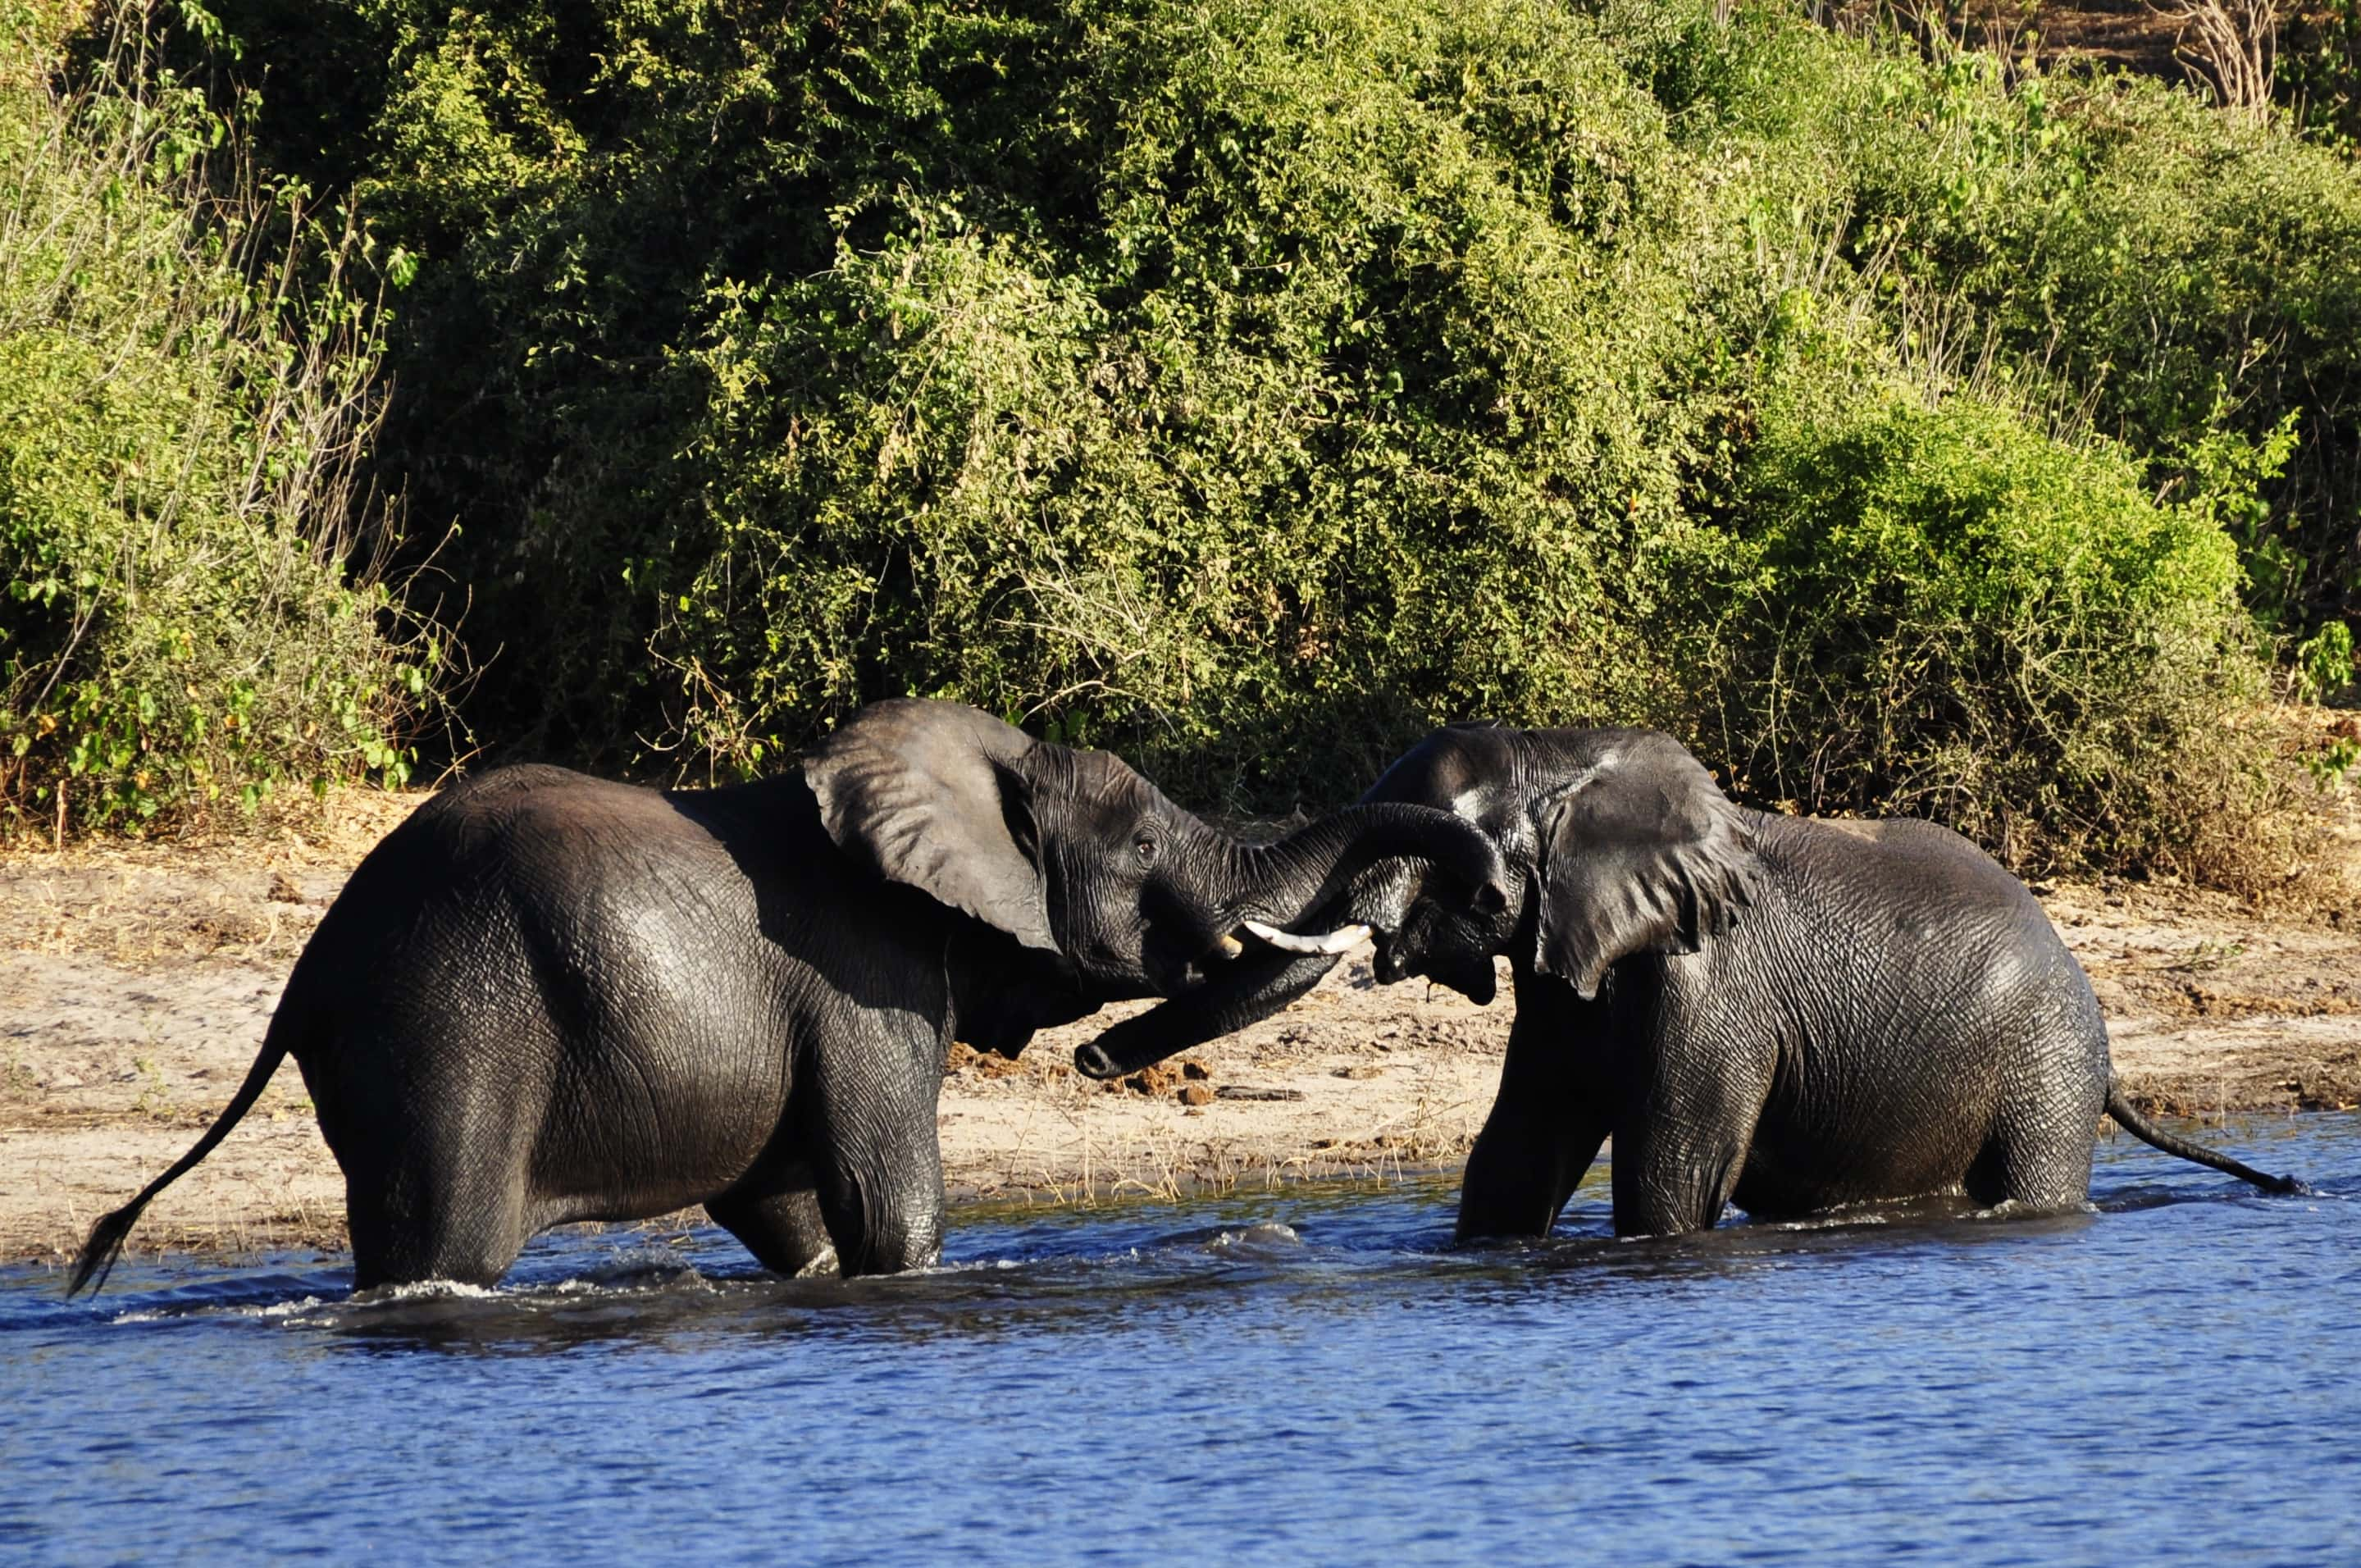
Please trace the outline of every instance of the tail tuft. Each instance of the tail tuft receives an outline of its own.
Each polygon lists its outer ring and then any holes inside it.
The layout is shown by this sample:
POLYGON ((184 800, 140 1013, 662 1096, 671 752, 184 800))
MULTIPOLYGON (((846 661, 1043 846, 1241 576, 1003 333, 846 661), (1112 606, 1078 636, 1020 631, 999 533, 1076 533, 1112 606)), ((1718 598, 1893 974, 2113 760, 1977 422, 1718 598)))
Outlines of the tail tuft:
POLYGON ((284 1001, 274 1018, 260 1051, 236 1095, 208 1129, 187 1153, 125 1205, 97 1221, 79 1256, 66 1290, 68 1299, 88 1288, 93 1290, 102 1286, 120 1254, 130 1230, 154 1196, 203 1158, 257 1102, 280 1061, 290 1053, 288 1020, 294 1014, 284 1001))
POLYGON ((93 1292, 102 1288, 120 1255, 129 1233, 148 1202, 145 1194, 97 1221, 77 1259, 64 1295, 70 1299, 87 1288, 93 1292))

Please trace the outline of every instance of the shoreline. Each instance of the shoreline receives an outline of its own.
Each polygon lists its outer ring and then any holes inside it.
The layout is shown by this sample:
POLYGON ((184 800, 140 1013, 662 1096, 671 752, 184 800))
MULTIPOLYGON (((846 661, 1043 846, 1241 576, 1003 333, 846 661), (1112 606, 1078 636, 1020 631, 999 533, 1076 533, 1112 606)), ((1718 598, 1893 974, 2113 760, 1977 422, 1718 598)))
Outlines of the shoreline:
MULTIPOLYGON (((0 853, 0 905, 22 916, 0 940, 0 1263, 58 1266, 71 1259, 91 1223, 181 1155, 236 1091, 293 960, 355 862, 423 796, 346 792, 319 817, 225 845, 108 844, 0 853)), ((1072 1048, 1142 1003, 1040 1035, 1017 1062, 953 1047, 938 1114, 947 1184, 954 1203, 1062 1204, 1273 1189, 1307 1179, 1389 1180, 1455 1169, 1488 1111, 1514 1010, 1508 991, 1488 1009, 1417 981, 1377 986, 1363 948, 1285 1014, 1126 1082, 1103 1086, 1071 1070, 1072 1048)), ((2092 980, 2108 1019, 2115 1069, 2143 1112, 2181 1120, 2361 1106, 2361 916, 2341 910, 2316 923, 2270 918, 2225 897, 2181 888, 2102 881, 2034 885, 2092 980)), ((319 1135, 298 1072, 287 1066, 230 1138, 157 1201, 133 1235, 131 1251, 231 1257, 286 1247, 343 1247, 342 1179, 319 1135)), ((639 1225, 693 1222, 695 1211, 639 1225)))

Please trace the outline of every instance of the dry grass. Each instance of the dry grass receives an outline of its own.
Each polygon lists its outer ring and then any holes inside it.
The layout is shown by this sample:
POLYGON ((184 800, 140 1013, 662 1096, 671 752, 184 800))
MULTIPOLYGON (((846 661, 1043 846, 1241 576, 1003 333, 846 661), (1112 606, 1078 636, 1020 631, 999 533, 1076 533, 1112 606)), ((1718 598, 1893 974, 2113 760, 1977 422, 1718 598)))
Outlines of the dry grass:
POLYGON ((2265 762, 2256 768, 2224 767, 2184 776, 2185 839, 2180 864, 2169 868, 2193 883, 2227 891, 2279 917, 2314 921, 2334 917, 2361 917, 2361 770, 2339 777, 2314 771, 2336 740, 2361 738, 2361 720, 2354 713, 2309 705, 2286 703, 2248 710, 2233 721, 2262 740, 2265 762))
POLYGON ((54 848, 46 836, 0 840, 0 898, 13 916, 0 941, 18 950, 92 954, 129 969, 213 957, 291 962, 316 923, 320 909, 366 852, 432 794, 346 785, 319 797, 291 795, 268 804, 250 819, 185 819, 178 832, 144 840, 91 837, 54 848))

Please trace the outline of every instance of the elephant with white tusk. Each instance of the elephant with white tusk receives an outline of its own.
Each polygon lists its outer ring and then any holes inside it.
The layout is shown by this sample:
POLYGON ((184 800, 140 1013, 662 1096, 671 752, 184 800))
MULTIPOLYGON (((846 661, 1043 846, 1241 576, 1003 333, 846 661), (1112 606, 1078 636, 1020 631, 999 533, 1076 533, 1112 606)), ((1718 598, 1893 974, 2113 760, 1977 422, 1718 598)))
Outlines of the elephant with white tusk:
POLYGON ((1438 865, 1435 896, 1453 880, 1500 898, 1501 863, 1488 837, 1446 813, 1422 806, 1353 806, 1267 846, 1243 843, 1180 809, 1115 757, 1042 742, 972 707, 897 699, 865 707, 786 775, 732 788, 664 793, 534 765, 497 771, 443 793, 388 836, 357 868, 300 958, 253 1068, 229 1106, 184 1157, 93 1229, 69 1288, 100 1283, 144 1206, 226 1135, 287 1057, 295 1057, 346 1184, 357 1288, 424 1280, 495 1281, 533 1233, 569 1221, 640 1219, 699 1203, 774 1270, 878 1273, 926 1265, 938 1255, 943 1201, 935 1102, 951 1039, 1015 1056, 1039 1027, 1081 1018, 1106 1001, 1163 995, 1174 1032, 1211 1038, 1255 1006, 1279 1007, 1296 956, 1248 949, 1241 927, 1295 925, 1380 861, 1438 865))

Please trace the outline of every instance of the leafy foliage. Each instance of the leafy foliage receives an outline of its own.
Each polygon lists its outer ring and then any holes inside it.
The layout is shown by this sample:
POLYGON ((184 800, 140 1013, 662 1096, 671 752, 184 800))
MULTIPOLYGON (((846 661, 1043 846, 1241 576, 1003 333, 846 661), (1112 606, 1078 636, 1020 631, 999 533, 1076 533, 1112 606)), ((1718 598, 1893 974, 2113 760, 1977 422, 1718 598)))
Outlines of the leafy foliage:
POLYGON ((1770 399, 1743 479, 1740 523, 1702 559, 1724 613, 1699 660, 1719 666, 1718 726, 1745 790, 1817 810, 1852 806, 1949 820, 2015 861, 2037 850, 2116 864, 2154 860, 2161 823, 2175 827, 2164 843, 2186 847, 2215 794, 2194 791, 2191 772, 2236 764, 2193 740, 2257 692, 2255 666, 2242 655, 2234 548, 2204 504, 2151 505, 2137 466, 2117 448, 2072 446, 2042 438, 2008 410, 1966 396, 1929 409, 1910 399, 1837 398, 1808 381, 1770 399))
POLYGON ((1751 13, 1727 33, 1694 28, 1641 56, 1677 107, 1696 154, 1744 158, 1760 224, 1786 210, 1822 228, 1842 269, 1810 280, 1817 294, 1868 283, 1905 358, 1938 380, 1980 375, 2000 380, 2012 400, 2050 409, 2055 424, 2103 433, 2136 454, 2158 488, 2188 493, 2243 468, 2254 503, 2232 519, 2249 575, 2248 600, 2268 626, 2296 630, 2361 604, 2361 169, 2274 122, 2261 126, 2151 81, 2033 75, 1987 54, 1950 53, 1927 63, 1751 13))
POLYGON ((192 89, 138 69, 148 41, 138 12, 123 13, 86 90, 62 95, 49 84, 49 12, 19 5, 0 17, 0 159, 16 177, 0 220, 0 822, 62 831, 206 812, 225 800, 250 806, 278 784, 406 775, 405 723, 428 696, 437 660, 432 640, 397 648, 379 630, 392 607, 382 583, 344 569, 354 463, 375 413, 376 347, 366 312, 340 280, 353 241, 330 250, 328 283, 308 295, 289 287, 290 231, 302 226, 291 192, 277 202, 247 188, 209 195, 204 167, 225 152, 225 127, 192 89))
POLYGON ((2015 856, 2161 861, 2191 843, 2192 800, 2227 801, 2257 749, 2226 722, 2263 678, 2235 593, 2290 630, 2316 623, 2355 591, 2356 176, 2334 156, 2152 87, 2036 75, 1686 0, 862 0, 782 8, 737 0, 494 0, 462 10, 423 0, 225 0, 216 8, 254 60, 305 60, 268 82, 260 135, 273 162, 321 189, 355 189, 388 236, 399 390, 380 454, 420 507, 466 525, 451 563, 477 597, 478 729, 523 751, 606 765, 729 773, 770 766, 861 701, 906 692, 950 694, 1129 753, 1190 795, 1261 809, 1335 798, 1436 719, 1648 720, 1695 737, 1763 798, 1929 812, 1979 829, 2015 856))
POLYGON ((2355 0, 2316 0, 2291 17, 2277 69, 2279 96, 2290 103, 2294 116, 2309 137, 2350 153, 2361 145, 2361 5, 2355 0))

